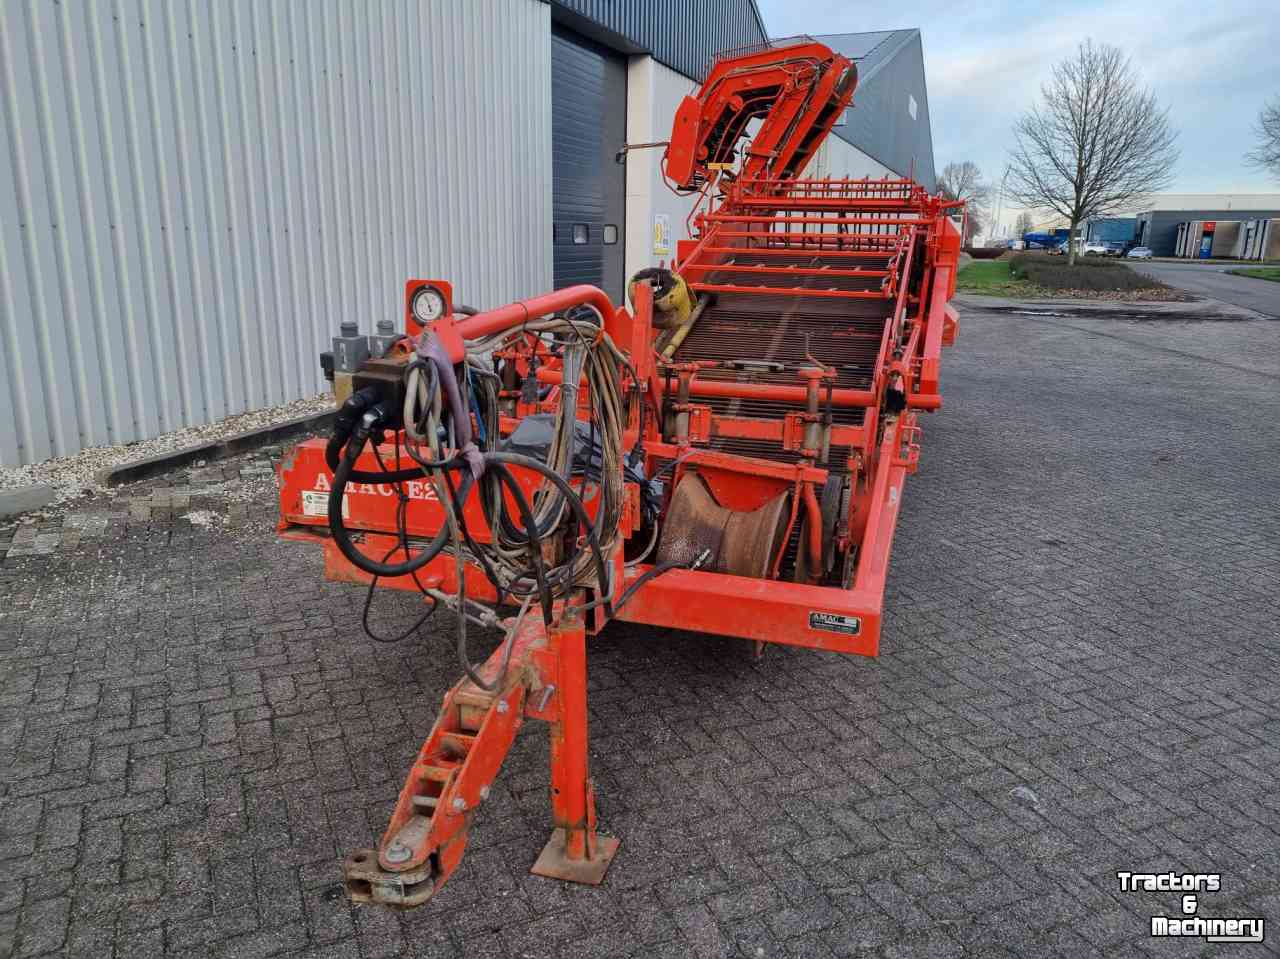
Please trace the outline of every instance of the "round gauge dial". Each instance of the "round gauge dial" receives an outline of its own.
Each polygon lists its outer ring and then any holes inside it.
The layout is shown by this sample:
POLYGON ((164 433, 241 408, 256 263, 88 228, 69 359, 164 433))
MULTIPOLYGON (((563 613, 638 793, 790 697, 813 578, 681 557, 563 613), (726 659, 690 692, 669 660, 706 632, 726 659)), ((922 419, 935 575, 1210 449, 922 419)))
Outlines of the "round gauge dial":
POLYGON ((443 294, 436 288, 429 286, 423 286, 414 293, 411 303, 413 315, 419 323, 427 324, 439 319, 445 313, 445 300, 443 294))

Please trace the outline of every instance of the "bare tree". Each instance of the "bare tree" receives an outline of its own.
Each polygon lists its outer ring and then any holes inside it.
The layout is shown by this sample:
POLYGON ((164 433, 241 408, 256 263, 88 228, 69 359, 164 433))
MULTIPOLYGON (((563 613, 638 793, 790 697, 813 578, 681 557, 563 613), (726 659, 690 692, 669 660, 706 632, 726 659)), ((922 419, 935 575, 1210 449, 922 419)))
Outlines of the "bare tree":
POLYGON ((1153 93, 1139 85, 1139 76, 1126 55, 1116 47, 1086 39, 1072 56, 1057 64, 1041 90, 1042 102, 1023 115, 1014 126, 1015 147, 1011 156, 1010 191, 1025 207, 1052 210, 1070 223, 1069 264, 1075 263, 1077 229, 1084 220, 1129 209, 1147 195, 1167 187, 1178 156, 1167 110, 1160 107, 1153 93))
POLYGON ((1022 211, 1018 216, 1015 222, 1014 231, 1015 237, 1020 239, 1024 234, 1031 232, 1034 225, 1030 212, 1022 211))
POLYGON ((990 189, 983 181, 980 169, 972 160, 946 164, 938 178, 938 189, 949 199, 966 201, 966 227, 963 245, 971 245, 974 236, 981 232, 985 222, 990 189))
POLYGON ((1245 155, 1247 160, 1252 165, 1264 170, 1276 179, 1280 181, 1280 95, 1267 102, 1260 112, 1254 131, 1258 140, 1257 147, 1245 155))

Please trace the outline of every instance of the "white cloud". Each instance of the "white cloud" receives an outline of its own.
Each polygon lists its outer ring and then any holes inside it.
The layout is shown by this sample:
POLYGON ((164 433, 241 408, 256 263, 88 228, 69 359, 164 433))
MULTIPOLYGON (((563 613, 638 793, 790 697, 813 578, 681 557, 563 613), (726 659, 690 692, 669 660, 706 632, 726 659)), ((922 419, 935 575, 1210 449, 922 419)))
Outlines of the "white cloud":
POLYGON ((940 2, 904 2, 871 9, 838 0, 758 0, 767 27, 774 36, 833 33, 915 27, 922 31, 937 166, 952 160, 973 159, 995 180, 1004 166, 1014 118, 1033 103, 1051 66, 1087 37, 1119 45, 1132 57, 1144 80, 1168 108, 1180 136, 1181 157, 1174 189, 1183 192, 1273 191, 1263 176, 1245 165, 1241 156, 1251 145, 1249 128, 1266 97, 1280 93, 1280 17, 1244 0, 1205 4, 1193 0, 1024 4, 1000 3, 971 8, 940 2))

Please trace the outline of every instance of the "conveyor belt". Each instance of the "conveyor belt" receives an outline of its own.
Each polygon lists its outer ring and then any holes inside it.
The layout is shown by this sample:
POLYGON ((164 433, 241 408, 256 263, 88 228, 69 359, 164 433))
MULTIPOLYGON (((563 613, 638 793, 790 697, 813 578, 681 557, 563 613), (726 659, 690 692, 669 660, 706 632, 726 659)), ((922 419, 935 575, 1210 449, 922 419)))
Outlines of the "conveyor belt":
MULTIPOLYGON (((723 294, 705 310, 675 356, 678 361, 756 360, 783 363, 784 371, 741 371, 709 369, 699 373, 699 379, 749 383, 797 385, 797 369, 811 365, 806 358, 806 332, 809 351, 824 363, 837 368, 837 389, 870 389, 886 320, 894 307, 891 301, 838 301, 813 298, 723 294)), ((790 411, 803 409, 803 404, 756 400, 713 398, 704 400, 717 414, 781 420, 790 411)), ((717 437, 710 445, 716 450, 792 463, 797 455, 767 441, 717 437)), ((836 424, 861 425, 865 413, 862 408, 834 408, 833 419, 836 424)), ((833 444, 828 467, 838 471, 846 470, 849 450, 833 444)))
POLYGON ((809 290, 878 292, 885 288, 891 255, 884 254, 852 260, 839 255, 840 251, 832 251, 831 255, 820 253, 809 253, 797 248, 778 247, 774 249, 746 249, 726 259, 724 265, 733 269, 706 271, 705 276, 698 278, 704 283, 714 285, 728 284, 743 287, 784 287, 798 291, 809 290), (751 272, 756 268, 767 268, 769 272, 751 272))

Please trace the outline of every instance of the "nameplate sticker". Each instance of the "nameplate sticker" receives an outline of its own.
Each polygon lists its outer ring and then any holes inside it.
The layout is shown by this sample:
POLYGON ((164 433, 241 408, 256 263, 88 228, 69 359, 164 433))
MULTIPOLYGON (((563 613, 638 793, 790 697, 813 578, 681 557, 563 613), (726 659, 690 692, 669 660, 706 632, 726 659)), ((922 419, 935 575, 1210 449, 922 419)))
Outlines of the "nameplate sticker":
POLYGON ((860 634, 861 623, 858 617, 813 611, 809 612, 809 627, 813 629, 850 635, 856 635, 860 634))

